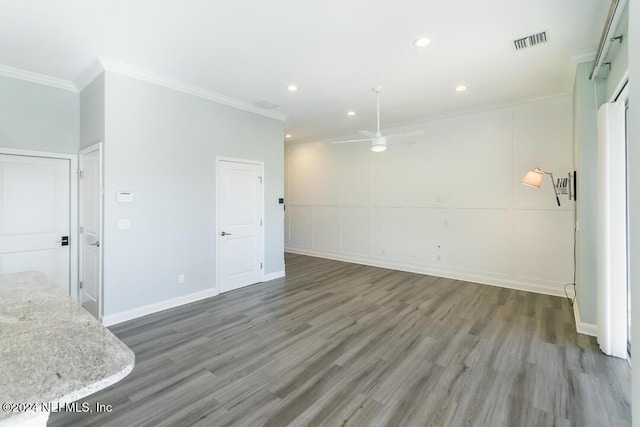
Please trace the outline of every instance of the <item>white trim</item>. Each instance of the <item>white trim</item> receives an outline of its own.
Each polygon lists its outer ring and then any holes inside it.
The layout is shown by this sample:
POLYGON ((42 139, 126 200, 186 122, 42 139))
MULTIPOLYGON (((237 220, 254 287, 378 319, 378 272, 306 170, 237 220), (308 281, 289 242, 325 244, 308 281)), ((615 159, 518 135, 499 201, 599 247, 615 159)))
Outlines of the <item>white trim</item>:
POLYGON ((583 334, 595 337, 597 337, 597 329, 598 331, 597 325, 583 322, 581 321, 578 304, 577 305, 577 300, 574 300, 573 308, 576 327, 577 332, 583 334))
POLYGON ((564 290, 558 287, 542 284, 536 284, 528 282, 522 282, 514 280, 507 280, 494 277, 472 274, 468 274, 419 266, 384 261, 367 258, 361 258, 354 256, 348 256, 330 253, 326 253, 300 248, 285 247, 285 252, 311 256, 377 267, 428 275, 480 284, 500 287, 548 295, 564 297, 564 290))
POLYGON ((288 114, 258 107, 247 102, 156 73, 135 67, 104 57, 99 57, 91 63, 72 81, 65 80, 4 65, 0 65, 0 76, 18 79, 78 93, 82 90, 104 71, 108 71, 121 75, 130 77, 153 84, 212 101, 224 105, 281 121, 287 120, 288 114))
MULTIPOLYGON (((97 57, 104 70, 133 78, 153 84, 171 89, 235 108, 264 116, 282 121, 284 121, 288 118, 287 114, 261 108, 243 101, 230 97, 168 77, 119 62, 103 57, 97 57)), ((80 78, 78 82, 84 82, 84 79, 80 78)))
POLYGON ((40 151, 5 148, 0 147, 0 154, 59 159, 69 160, 69 187, 70 191, 69 195, 70 199, 69 206, 69 228, 70 237, 69 246, 69 273, 69 290, 70 296, 74 301, 78 302, 78 243, 79 239, 78 230, 78 182, 77 178, 78 162, 78 156, 74 154, 57 153, 40 151))
MULTIPOLYGON (((99 150, 99 178, 101 194, 99 196, 99 239, 100 245, 98 249, 100 262, 98 276, 99 276, 98 291, 98 320, 102 320, 104 311, 104 222, 104 151, 102 142, 98 142, 86 148, 80 150, 79 155, 81 159, 83 155, 99 150)), ((81 245, 79 245, 78 252, 78 274, 80 273, 81 265, 81 245)), ((78 193, 78 221, 80 221, 81 207, 80 201, 81 193, 78 193)), ((78 301, 82 306, 82 300, 78 286, 78 301)), ((77 177, 78 184, 80 184, 80 176, 77 177)), ((78 166, 78 171, 80 170, 78 166)))
POLYGON ((217 289, 213 288, 166 300, 113 314, 104 316, 102 322, 104 326, 110 326, 158 312, 198 301, 218 295, 217 289))
POLYGON ((73 82, 66 80, 38 73, 28 71, 4 65, 0 65, 0 76, 8 77, 42 85, 44 85, 72 92, 78 92, 73 82))
MULTIPOLYGON (((545 95, 529 97, 510 100, 502 103, 465 108, 420 116, 408 121, 391 123, 386 126, 386 131, 391 132, 411 130, 415 127, 419 127, 428 123, 444 120, 456 119, 462 117, 485 113, 504 113, 512 115, 509 118, 503 118, 498 122, 505 123, 510 123, 513 119, 513 110, 517 108, 546 101, 551 101, 565 99, 570 99, 570 93, 564 92, 545 95)), ((351 133, 347 134, 339 132, 330 134, 316 136, 294 141, 285 141, 285 146, 292 146, 298 144, 306 144, 312 142, 330 142, 335 139, 340 138, 362 136, 358 133, 351 133)), ((436 129, 433 131, 427 133, 441 133, 443 129, 436 129)), ((473 127, 474 125, 463 125, 473 127)))
POLYGON ((103 66, 100 61, 96 59, 89 64, 74 80, 73 82, 78 92, 83 90, 101 74, 105 71, 103 66))
POLYGON ((278 279, 284 277, 285 277, 285 270, 282 270, 271 273, 267 273, 263 274, 263 280, 261 281, 265 282, 278 279))

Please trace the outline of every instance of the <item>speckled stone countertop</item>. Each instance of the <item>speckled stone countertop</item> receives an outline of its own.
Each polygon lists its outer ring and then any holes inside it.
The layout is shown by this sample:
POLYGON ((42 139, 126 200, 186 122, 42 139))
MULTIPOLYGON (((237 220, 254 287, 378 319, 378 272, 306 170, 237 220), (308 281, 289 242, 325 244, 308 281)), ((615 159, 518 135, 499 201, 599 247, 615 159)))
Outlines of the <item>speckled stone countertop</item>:
MULTIPOLYGON (((42 402, 65 403, 75 401, 115 383, 125 377, 133 369, 135 358, 134 353, 98 321, 43 274, 34 272, 0 275, 0 403, 37 403, 42 402)), ((17 422, 34 414, 6 412, 0 409, 0 425, 17 422)))

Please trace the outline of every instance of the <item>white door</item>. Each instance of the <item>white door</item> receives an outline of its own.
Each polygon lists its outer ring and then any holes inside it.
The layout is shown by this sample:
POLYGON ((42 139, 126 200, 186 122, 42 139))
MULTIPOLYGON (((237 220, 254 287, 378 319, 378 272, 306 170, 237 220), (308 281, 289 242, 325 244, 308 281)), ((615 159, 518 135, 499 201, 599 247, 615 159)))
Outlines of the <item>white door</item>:
POLYGON ((218 214, 218 265, 220 292, 224 292, 260 282, 262 278, 263 248, 263 228, 262 224, 263 208, 263 192, 262 163, 245 163, 238 161, 217 160, 218 182, 217 208, 218 214))
POLYGON ((66 159, 0 154, 0 274, 5 274, 26 271, 39 271, 44 273, 68 293, 70 292, 70 253, 69 249, 70 211, 70 161, 66 159))
POLYGON ((80 185, 79 189, 80 199, 80 263, 80 299, 82 306, 96 318, 101 320, 102 312, 101 300, 102 288, 102 196, 103 192, 102 175, 102 148, 100 143, 80 152, 80 185))

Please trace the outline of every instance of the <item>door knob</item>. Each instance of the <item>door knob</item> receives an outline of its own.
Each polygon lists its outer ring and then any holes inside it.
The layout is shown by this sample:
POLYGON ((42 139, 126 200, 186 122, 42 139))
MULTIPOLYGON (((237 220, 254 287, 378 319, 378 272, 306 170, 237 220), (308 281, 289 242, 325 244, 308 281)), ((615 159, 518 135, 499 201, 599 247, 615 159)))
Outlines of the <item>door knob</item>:
POLYGON ((90 246, 100 247, 100 243, 101 242, 97 241, 94 243, 89 243, 90 246))
POLYGON ((224 231, 219 235, 224 236, 231 235, 231 233, 228 233, 224 231))

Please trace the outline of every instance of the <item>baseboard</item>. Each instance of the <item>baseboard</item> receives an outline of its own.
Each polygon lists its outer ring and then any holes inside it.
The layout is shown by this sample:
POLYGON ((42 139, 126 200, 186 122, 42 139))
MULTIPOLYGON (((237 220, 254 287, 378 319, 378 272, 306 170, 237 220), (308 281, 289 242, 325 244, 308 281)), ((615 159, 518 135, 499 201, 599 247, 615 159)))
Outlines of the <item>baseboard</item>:
POLYGON ((362 258, 340 255, 341 254, 326 253, 310 250, 297 248, 285 247, 285 252, 311 256, 377 267, 422 274, 487 285, 500 287, 555 296, 565 296, 564 289, 542 284, 535 284, 484 276, 431 268, 427 267, 408 265, 382 261, 369 258, 362 258))
MULTIPOLYGON (((161 311, 177 307, 182 305, 187 304, 218 295, 217 289, 208 289, 202 291, 159 302, 147 305, 134 309, 102 317, 104 326, 111 326, 161 311)), ((285 270, 283 270, 263 275, 262 281, 264 282, 285 277, 285 270)))
POLYGON ((285 270, 280 270, 282 271, 279 271, 263 275, 263 282, 264 282, 277 279, 284 277, 285 277, 285 270))
POLYGON ((217 289, 206 289, 208 290, 201 291, 159 302, 147 305, 130 310, 104 316, 103 321, 104 326, 111 326, 130 320, 141 317, 161 311, 169 309, 218 295, 217 289))
POLYGON ((580 318, 579 308, 576 300, 573 305, 576 328, 577 332, 586 335, 597 337, 597 325, 582 322, 580 318))

